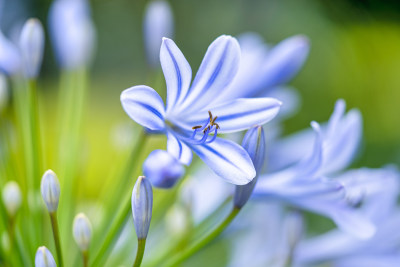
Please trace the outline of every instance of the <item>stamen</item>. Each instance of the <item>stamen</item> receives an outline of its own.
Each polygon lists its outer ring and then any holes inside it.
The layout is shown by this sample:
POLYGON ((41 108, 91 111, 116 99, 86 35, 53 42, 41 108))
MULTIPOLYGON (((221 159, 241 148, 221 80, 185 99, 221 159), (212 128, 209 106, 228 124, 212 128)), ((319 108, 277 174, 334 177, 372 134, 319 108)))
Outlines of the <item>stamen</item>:
POLYGON ((218 129, 220 129, 220 127, 216 121, 218 117, 218 116, 213 117, 211 111, 208 111, 209 117, 203 126, 193 126, 192 128, 194 131, 191 137, 191 139, 195 139, 196 135, 199 131, 203 131, 203 137, 199 140, 193 140, 195 141, 191 143, 194 144, 198 144, 209 143, 213 142, 216 138, 217 137, 218 129), (207 139, 211 131, 214 131, 214 135, 208 141, 207 139))
POLYGON ((217 132, 218 128, 216 127, 215 126, 214 134, 211 139, 205 142, 206 143, 212 143, 214 140, 215 142, 215 140, 217 136, 217 132))

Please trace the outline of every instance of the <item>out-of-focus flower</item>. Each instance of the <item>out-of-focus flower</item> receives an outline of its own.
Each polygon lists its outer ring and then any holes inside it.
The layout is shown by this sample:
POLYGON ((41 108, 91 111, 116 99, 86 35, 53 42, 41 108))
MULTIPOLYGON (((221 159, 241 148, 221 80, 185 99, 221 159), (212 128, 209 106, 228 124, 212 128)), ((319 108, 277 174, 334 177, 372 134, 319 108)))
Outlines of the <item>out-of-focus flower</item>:
POLYGON ((249 183, 245 185, 238 185, 235 187, 234 202, 234 206, 238 208, 242 208, 246 203, 250 197, 253 191, 257 181, 258 176, 264 164, 265 158, 265 140, 263 128, 260 126, 255 126, 248 131, 243 139, 242 146, 248 153, 254 165, 257 174, 255 178, 249 183))
POLYGON ((19 72, 20 71, 21 61, 19 52, 17 46, 5 37, 3 33, 0 30, 0 70, 8 75, 13 75, 19 72))
POLYGON ((376 233, 372 238, 365 240, 361 240, 348 233, 344 232, 340 229, 336 229, 304 241, 299 246, 296 255, 296 261, 299 266, 309 266, 314 263, 320 263, 327 262, 332 263, 336 266, 365 266, 369 267, 376 266, 396 266, 400 265, 400 253, 398 250, 400 243, 400 235, 398 229, 400 222, 400 211, 397 206, 397 201, 399 193, 399 183, 400 175, 398 171, 394 168, 387 167, 382 169, 369 169, 365 168, 348 171, 336 178, 346 186, 346 196, 350 203, 359 206, 362 213, 370 219, 375 224, 377 229, 376 233))
POLYGON ((307 37, 300 35, 294 36, 286 39, 274 47, 270 48, 265 44, 260 36, 254 33, 245 33, 238 37, 241 49, 242 55, 239 71, 233 81, 228 88, 221 93, 218 97, 224 99, 231 99, 243 97, 270 96, 272 90, 286 83, 295 76, 304 64, 309 52, 310 45, 307 37))
POLYGON ((42 25, 38 19, 29 19, 25 24, 23 28, 21 33, 19 45, 21 53, 22 65, 24 73, 27 78, 36 78, 40 72, 40 68, 42 63, 44 47, 44 33, 42 25))
POLYGON ((132 208, 132 212, 134 224, 137 236, 139 240, 147 238, 148 233, 152 215, 153 196, 151 182, 143 176, 139 176, 133 189, 131 202, 132 208))
POLYGON ((95 37, 95 28, 90 16, 90 8, 87 0, 54 0, 49 12, 49 25, 52 43, 55 50, 56 56, 61 67, 67 69, 75 69, 87 66, 90 62, 94 53, 95 37))
POLYGON ((44 174, 41 181, 41 191, 42 197, 46 205, 49 212, 54 212, 57 210, 59 201, 60 193, 60 185, 57 177, 55 173, 51 170, 47 170, 44 174))
POLYGON ((2 192, 2 196, 4 205, 10 217, 14 217, 16 214, 21 205, 22 199, 20 188, 16 181, 10 181, 5 184, 3 189, 2 192))
POLYGON ((148 178, 153 186, 163 188, 170 188, 183 176, 184 172, 184 168, 180 162, 174 157, 166 151, 162 150, 155 150, 148 156, 143 165, 143 172, 146 178, 148 178))
POLYGON ((86 215, 82 213, 80 213, 75 216, 73 223, 73 234, 75 241, 79 247, 83 252, 88 251, 92 235, 92 227, 90 222, 86 215))
POLYGON ((192 157, 192 150, 218 175, 229 182, 240 185, 247 184, 255 177, 255 170, 250 158, 245 150, 234 142, 217 137, 217 133, 235 132, 245 130, 255 125, 261 125, 269 121, 277 115, 281 104, 278 100, 270 98, 232 98, 228 101, 223 98, 217 98, 231 82, 236 74, 239 65, 240 49, 236 39, 223 35, 216 39, 209 47, 192 85, 190 86, 192 73, 190 66, 182 53, 171 39, 163 38, 160 55, 161 63, 167 85, 167 104, 165 109, 161 98, 154 89, 146 86, 135 86, 124 91, 121 95, 122 106, 128 115, 134 120, 151 131, 166 134, 168 139, 167 150, 184 164, 190 164, 192 157))
POLYGON ((151 66, 155 67, 159 67, 159 51, 163 36, 164 37, 172 38, 173 36, 174 27, 173 14, 170 6, 167 1, 159 0, 154 1, 150 1, 146 8, 145 13, 143 24, 144 38, 145 48, 148 61, 151 66))
MULTIPOLYGON (((331 218, 342 229, 347 232, 351 233, 360 238, 369 238, 374 234, 375 228, 368 219, 363 216, 346 201, 345 194, 345 187, 337 180, 328 179, 325 175, 340 171, 343 167, 347 166, 354 155, 354 151, 358 147, 360 135, 361 119, 359 112, 350 112, 343 118, 345 107, 344 101, 339 100, 335 106, 335 110, 327 126, 321 132, 320 127, 316 122, 311 123, 315 133, 314 147, 311 155, 304 157, 295 165, 273 173, 265 174, 261 175, 255 189, 255 194, 260 197, 270 199, 277 199, 288 203, 297 207, 321 214, 331 218)), ((300 143, 292 149, 299 149, 307 143, 300 143)))
POLYGON ((45 246, 42 246, 38 248, 38 249, 35 256, 35 267, 55 267, 57 266, 55 261, 54 258, 51 253, 45 246))

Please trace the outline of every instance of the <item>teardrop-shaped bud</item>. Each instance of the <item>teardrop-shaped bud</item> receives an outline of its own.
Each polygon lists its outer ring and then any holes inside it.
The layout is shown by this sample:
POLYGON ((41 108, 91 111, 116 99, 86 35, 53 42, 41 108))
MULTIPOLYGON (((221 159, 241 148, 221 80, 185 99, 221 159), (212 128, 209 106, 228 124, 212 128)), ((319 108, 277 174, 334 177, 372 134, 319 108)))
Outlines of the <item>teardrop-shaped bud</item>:
POLYGON ((136 232, 139 240, 144 239, 147 237, 151 220, 152 214, 153 197, 152 188, 151 184, 149 180, 143 176, 139 176, 133 189, 131 202, 132 208, 133 219, 136 232))
POLYGON ((86 215, 82 213, 80 213, 75 216, 73 223, 73 235, 76 242, 79 247, 83 252, 88 251, 92 235, 92 227, 90 222, 86 215))
POLYGON ((10 181, 5 184, 5 185, 2 192, 2 196, 4 205, 10 217, 14 217, 16 214, 21 205, 22 200, 21 191, 19 185, 14 181, 10 181))
POLYGON ((174 27, 173 16, 171 8, 167 1, 157 0, 159 1, 150 1, 146 8, 143 26, 145 46, 148 62, 152 67, 158 67, 160 63, 159 62, 159 54, 162 38, 165 37, 172 38, 173 36, 174 27))
POLYGON ((143 165, 143 171, 146 178, 150 180, 152 185, 156 187, 163 188, 170 188, 174 186, 179 179, 183 176, 184 172, 184 168, 182 164, 174 157, 166 151, 162 150, 155 150, 150 153, 148 157, 145 161, 143 165))
POLYGON ((55 173, 51 170, 47 170, 44 174, 41 181, 41 191, 42 197, 46 205, 49 212, 54 212, 57 210, 59 201, 60 193, 60 185, 57 177, 55 173))
POLYGON ((42 246, 38 248, 38 249, 35 256, 35 267, 56 267, 56 263, 53 256, 49 250, 44 246, 42 246))
POLYGON ((44 32, 43 27, 41 23, 38 19, 28 19, 23 28, 20 37, 19 45, 20 47, 22 63, 22 67, 26 78, 36 78, 39 74, 42 62, 43 57, 44 45, 44 32))
POLYGON ((264 132, 262 126, 256 126, 248 130, 242 142, 242 146, 248 153, 254 165, 256 172, 256 177, 252 181, 245 185, 238 185, 235 187, 234 202, 234 206, 237 208, 242 208, 246 204, 252 193, 258 179, 259 174, 262 169, 265 159, 265 141, 264 132))

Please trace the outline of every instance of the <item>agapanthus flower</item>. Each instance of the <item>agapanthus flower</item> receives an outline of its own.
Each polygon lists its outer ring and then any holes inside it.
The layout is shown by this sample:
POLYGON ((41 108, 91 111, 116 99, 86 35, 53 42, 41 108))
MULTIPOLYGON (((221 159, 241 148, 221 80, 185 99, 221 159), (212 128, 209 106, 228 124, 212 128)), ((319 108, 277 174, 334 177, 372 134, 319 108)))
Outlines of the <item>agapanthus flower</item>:
POLYGON ((346 186, 346 197, 349 202, 360 207, 361 212, 375 224, 377 229, 376 233, 373 237, 366 240, 361 240, 354 237, 354 236, 339 229, 335 229, 323 234, 303 241, 299 246, 296 255, 296 261, 298 266, 308 266, 319 263, 326 262, 332 263, 336 266, 396 266, 400 265, 400 253, 398 250, 400 243, 400 237, 398 229, 400 222, 400 211, 397 205, 397 201, 399 193, 399 173, 395 168, 389 167, 379 169, 373 169, 363 168, 349 171, 336 178, 346 186))
POLYGON ((74 69, 86 66, 90 63, 93 55, 95 42, 95 28, 91 19, 89 2, 86 0, 54 0, 49 12, 49 23, 50 35, 56 55, 58 61, 62 68, 69 69, 74 69))
POLYGON ((167 150, 184 164, 190 164, 192 157, 192 150, 217 174, 224 179, 235 184, 245 184, 251 181, 255 176, 255 170, 250 158, 245 150, 234 142, 217 137, 217 133, 225 133, 245 130, 256 124, 262 125, 275 117, 279 110, 281 102, 272 98, 233 98, 227 99, 218 97, 227 87, 236 75, 239 66, 240 48, 235 38, 223 35, 216 39, 209 47, 201 64, 196 76, 191 85, 192 72, 189 64, 180 50, 172 40, 164 38, 162 42, 160 53, 160 59, 167 86, 167 93, 166 108, 158 93, 152 88, 142 85, 129 88, 121 94, 122 105, 127 114, 134 120, 152 132, 163 133, 167 135, 167 150))
MULTIPOLYGON (((264 199, 277 199, 283 201, 299 208, 304 209, 321 214, 330 218, 342 229, 360 238, 367 238, 373 235, 375 230, 371 222, 354 209, 347 201, 345 197, 345 188, 339 180, 331 179, 327 175, 341 170, 348 165, 354 155, 359 143, 361 123, 361 117, 359 112, 354 110, 345 115, 345 104, 343 100, 339 100, 336 104, 335 109, 327 125, 322 130, 318 123, 313 122, 312 126, 315 133, 314 144, 311 154, 304 157, 297 163, 291 166, 276 172, 261 175, 255 189, 255 195, 264 199), (351 137, 355 135, 356 139, 351 137)), ((301 149, 306 143, 300 143, 292 149, 301 149)))

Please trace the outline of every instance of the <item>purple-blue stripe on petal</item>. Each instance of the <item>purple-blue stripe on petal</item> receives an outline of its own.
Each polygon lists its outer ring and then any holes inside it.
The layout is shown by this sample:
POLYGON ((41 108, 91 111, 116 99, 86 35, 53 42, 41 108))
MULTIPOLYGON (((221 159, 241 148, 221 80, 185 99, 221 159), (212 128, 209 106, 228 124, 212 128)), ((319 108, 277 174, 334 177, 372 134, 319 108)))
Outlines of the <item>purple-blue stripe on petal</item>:
POLYGON ((166 48, 173 62, 175 69, 177 77, 178 82, 177 89, 177 94, 175 99, 172 105, 176 104, 177 100, 178 100, 181 93, 182 83, 182 79, 178 64, 175 59, 175 58, 172 53, 168 45, 165 45, 166 48))

